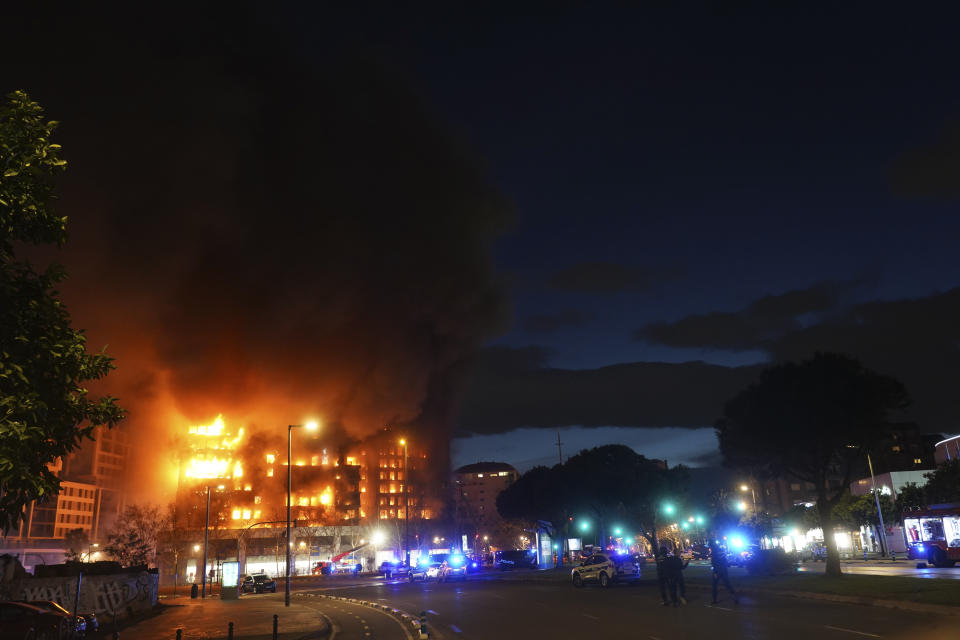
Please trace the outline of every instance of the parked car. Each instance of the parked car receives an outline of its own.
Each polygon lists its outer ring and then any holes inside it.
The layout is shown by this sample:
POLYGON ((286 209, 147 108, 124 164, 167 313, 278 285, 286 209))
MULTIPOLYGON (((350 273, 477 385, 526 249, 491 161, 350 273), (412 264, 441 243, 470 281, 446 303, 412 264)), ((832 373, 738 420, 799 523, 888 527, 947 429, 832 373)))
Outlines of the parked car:
POLYGON ((276 593, 277 589, 277 585, 276 581, 265 574, 260 574, 246 575, 241 585, 241 593, 260 593, 269 592, 276 593))
POLYGON ((403 562, 389 561, 384 561, 379 568, 379 573, 383 574, 385 578, 406 576, 409 572, 409 568, 407 564, 403 562))
POLYGON ((33 640, 67 640, 71 635, 71 630, 77 622, 74 617, 59 611, 53 611, 28 604, 24 602, 0 601, 0 627, 3 631, 3 638, 29 638, 33 640))
MULTIPOLYGON (((81 637, 87 633, 94 633, 98 630, 99 626, 95 613, 83 614, 78 613, 75 622, 75 635, 81 637)), ((73 618, 73 614, 56 601, 48 600, 39 600, 35 601, 26 601, 26 603, 39 608, 57 613, 64 614, 73 618)))
POLYGON ((518 568, 536 568, 537 564, 537 559, 536 552, 532 550, 505 550, 497 553, 496 566, 502 571, 510 570, 518 568))
POLYGON ((440 562, 425 559, 411 568, 408 575, 408 579, 411 583, 418 579, 425 581, 432 579, 439 580, 442 563, 440 562))
POLYGON ((608 587, 612 582, 638 580, 641 576, 641 565, 642 559, 632 555, 619 556, 607 553, 595 553, 571 570, 571 579, 574 587, 580 587, 589 582, 597 582, 603 587, 608 587))

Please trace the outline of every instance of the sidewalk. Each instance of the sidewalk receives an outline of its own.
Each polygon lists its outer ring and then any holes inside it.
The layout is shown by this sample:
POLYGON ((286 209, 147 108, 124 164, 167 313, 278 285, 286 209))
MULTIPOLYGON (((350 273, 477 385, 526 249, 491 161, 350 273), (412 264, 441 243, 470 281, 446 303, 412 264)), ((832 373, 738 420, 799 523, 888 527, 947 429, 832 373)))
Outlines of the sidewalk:
POLYGON ((291 601, 291 607, 284 607, 283 599, 269 596, 247 596, 237 600, 223 600, 218 597, 192 600, 188 598, 165 601, 160 614, 123 630, 120 638, 135 638, 139 640, 175 640, 178 627, 183 629, 183 640, 202 640, 227 637, 228 623, 234 621, 234 638, 248 640, 269 640, 272 636, 273 615, 278 615, 278 640, 298 640, 308 638, 325 638, 329 631, 325 622, 316 610, 291 601))

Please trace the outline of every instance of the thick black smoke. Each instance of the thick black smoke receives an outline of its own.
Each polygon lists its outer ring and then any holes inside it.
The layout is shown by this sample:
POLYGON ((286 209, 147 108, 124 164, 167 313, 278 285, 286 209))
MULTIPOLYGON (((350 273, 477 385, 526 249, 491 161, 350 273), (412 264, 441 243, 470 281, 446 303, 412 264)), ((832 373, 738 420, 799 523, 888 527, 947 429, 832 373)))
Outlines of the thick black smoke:
POLYGON ((230 16, 173 13, 134 23, 117 14, 94 15, 84 12, 25 20, 1 48, 3 90, 25 89, 63 124, 59 133, 69 164, 59 211, 70 217, 71 243, 60 258, 72 274, 65 291, 76 325, 87 329, 93 349, 108 342, 119 368, 108 385, 130 411, 129 428, 149 441, 184 423, 209 421, 222 411, 227 421, 283 425, 316 416, 359 435, 393 423, 441 443, 444 457, 464 366, 478 345, 503 328, 509 313, 490 266, 490 244, 509 220, 509 207, 493 188, 474 155, 436 119, 402 75, 377 55, 355 48, 304 51, 292 45, 296 35, 233 8, 230 16))

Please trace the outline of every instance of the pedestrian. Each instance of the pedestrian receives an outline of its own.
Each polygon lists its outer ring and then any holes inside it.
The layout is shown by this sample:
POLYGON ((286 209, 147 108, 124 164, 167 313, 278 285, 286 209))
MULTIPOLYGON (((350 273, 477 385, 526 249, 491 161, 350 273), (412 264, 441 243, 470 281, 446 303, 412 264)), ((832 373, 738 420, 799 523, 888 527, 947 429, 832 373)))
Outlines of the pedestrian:
POLYGON ((716 540, 712 540, 710 544, 712 573, 712 604, 718 604, 718 584, 722 581, 726 589, 732 596, 735 603, 740 602, 737 595, 729 580, 728 567, 728 561, 725 550, 720 546, 716 540))
POLYGON ((664 566, 664 562, 668 556, 668 550, 666 546, 660 546, 655 553, 655 559, 657 571, 657 577, 663 606, 669 606, 670 603, 667 597, 667 590, 668 582, 666 570, 664 566))
POLYGON ((672 603, 674 607, 678 606, 678 601, 683 604, 688 604, 685 595, 685 584, 682 571, 689 565, 689 560, 685 561, 677 554, 666 556, 662 563, 664 572, 672 603))

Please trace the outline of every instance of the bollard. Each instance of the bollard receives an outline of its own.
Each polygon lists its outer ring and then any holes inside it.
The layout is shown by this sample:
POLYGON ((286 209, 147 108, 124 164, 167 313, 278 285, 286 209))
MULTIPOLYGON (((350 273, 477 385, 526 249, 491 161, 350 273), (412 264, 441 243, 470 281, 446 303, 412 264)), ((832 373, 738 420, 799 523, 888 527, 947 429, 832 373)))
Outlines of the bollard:
POLYGON ((272 640, 277 640, 278 636, 278 615, 274 613, 273 620, 273 627, 272 640))
POLYGON ((891 561, 896 562, 896 554, 895 550, 891 550, 891 561))
POLYGON ((176 631, 176 640, 182 640, 182 628, 178 628, 176 631))
POLYGON ((426 622, 426 615, 427 615, 425 611, 421 611, 419 616, 420 620, 420 638, 427 638, 428 634, 426 622))
POLYGON ((228 640, 233 640, 234 638, 234 621, 233 623, 232 621, 228 623, 228 629, 227 636, 228 640))

